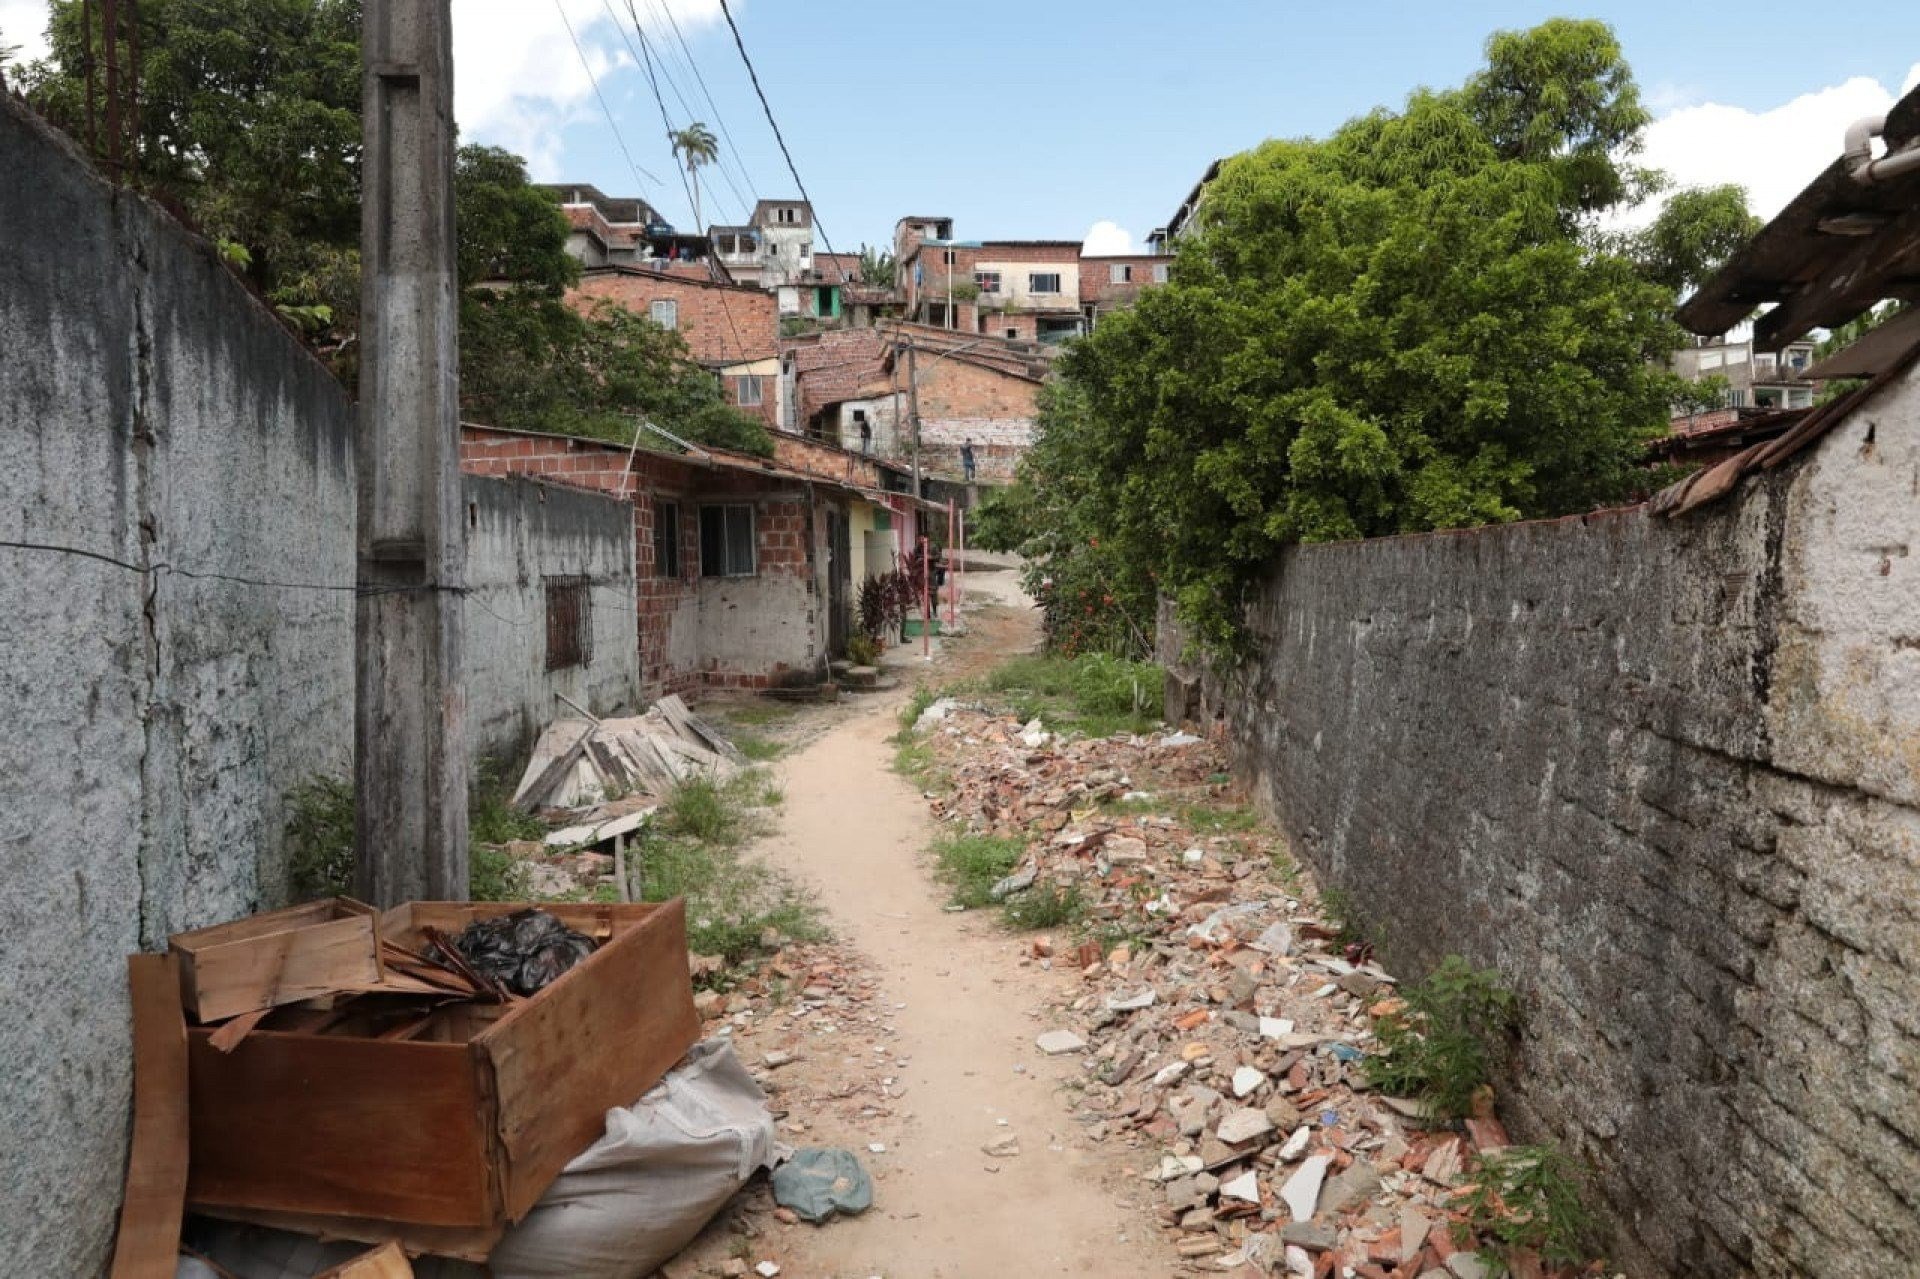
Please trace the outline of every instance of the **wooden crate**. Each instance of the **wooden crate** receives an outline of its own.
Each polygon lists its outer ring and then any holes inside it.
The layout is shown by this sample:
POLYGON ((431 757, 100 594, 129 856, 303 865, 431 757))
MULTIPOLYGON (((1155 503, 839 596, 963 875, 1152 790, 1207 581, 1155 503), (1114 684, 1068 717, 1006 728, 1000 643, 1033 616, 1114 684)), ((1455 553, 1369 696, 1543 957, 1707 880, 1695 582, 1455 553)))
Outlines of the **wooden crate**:
POLYGON ((343 897, 261 914, 171 937, 168 948, 179 957, 183 1004, 198 1022, 210 1022, 315 997, 333 991, 378 984, 383 976, 375 927, 379 914, 374 908, 343 897))
MULTIPOLYGON (((213 1215, 325 1229, 339 1235, 454 1241, 430 1250, 472 1254, 532 1207, 564 1165, 602 1135, 606 1110, 635 1103, 700 1037, 689 977, 683 904, 540 904, 569 926, 602 942, 593 954, 537 995, 510 1005, 459 1004, 441 1010, 427 1031, 401 1040, 261 1028, 227 1055, 210 1046, 208 1028, 190 1027, 190 1204, 213 1215), (401 1231, 378 1223, 404 1223, 417 1229, 401 1231)), ((381 935, 418 950, 422 925, 456 934, 473 920, 522 909, 519 903, 411 903, 381 917, 381 935)))

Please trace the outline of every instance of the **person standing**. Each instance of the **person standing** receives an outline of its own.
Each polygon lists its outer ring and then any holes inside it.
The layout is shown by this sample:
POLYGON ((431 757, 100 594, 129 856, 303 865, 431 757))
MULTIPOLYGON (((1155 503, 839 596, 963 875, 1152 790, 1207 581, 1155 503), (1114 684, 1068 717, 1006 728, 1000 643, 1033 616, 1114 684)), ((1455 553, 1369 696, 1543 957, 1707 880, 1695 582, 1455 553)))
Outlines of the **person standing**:
POLYGON ((974 482, 976 477, 976 463, 973 442, 969 436, 963 443, 960 454, 965 481, 970 484, 974 482))

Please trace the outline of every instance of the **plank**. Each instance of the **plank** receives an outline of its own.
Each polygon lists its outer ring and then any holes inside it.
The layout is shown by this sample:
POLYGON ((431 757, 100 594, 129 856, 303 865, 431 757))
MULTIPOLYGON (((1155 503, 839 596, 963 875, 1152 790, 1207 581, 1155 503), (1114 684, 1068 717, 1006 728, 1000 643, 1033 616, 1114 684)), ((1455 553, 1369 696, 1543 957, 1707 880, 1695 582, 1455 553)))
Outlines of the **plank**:
POLYGON ((191 1151, 188 1201, 199 1206, 309 1213, 453 1227, 488 1227, 498 1220, 485 1130, 490 1112, 464 1044, 375 1040, 346 1036, 256 1030, 231 1056, 215 1051, 204 1028, 188 1031, 191 1151))
POLYGON ((514 1007, 473 1041, 491 1069, 504 1161, 504 1206, 509 1219, 520 1220, 566 1164, 603 1134, 607 1109, 634 1104, 699 1038, 700 1024, 692 1003, 683 902, 678 899, 656 906, 599 904, 552 911, 571 927, 587 933, 597 918, 615 930, 613 939, 538 995, 514 1007))
POLYGON ((196 1021, 207 1023, 378 981, 382 978, 375 925, 377 917, 371 908, 346 898, 264 914, 170 937, 169 949, 181 959, 183 1000, 196 1021))
POLYGON ((134 1071, 134 1122, 124 1195, 111 1272, 112 1279, 169 1279, 175 1273, 189 1172, 188 1054, 186 1029, 181 1010, 178 959, 170 954, 133 954, 128 961, 134 1071))
POLYGON ((344 1263, 321 1272, 313 1279, 413 1279, 414 1271, 403 1248, 397 1240, 391 1240, 344 1263))
POLYGON ((588 741, 597 728, 589 722, 567 748, 554 758, 551 763, 529 782, 524 781, 511 800, 509 806, 520 811, 530 811, 540 806, 551 791, 573 768, 585 751, 588 741))
POLYGON ((464 1229, 399 1223, 362 1218, 247 1209, 195 1204, 195 1210, 211 1217, 313 1236, 324 1242, 347 1240, 369 1243, 397 1241, 412 1254, 426 1254, 484 1264, 505 1231, 503 1226, 464 1229))
POLYGON ((232 1051, 274 1010, 270 1007, 254 1010, 231 1019, 215 1029, 208 1040, 216 1050, 226 1054, 232 1051))

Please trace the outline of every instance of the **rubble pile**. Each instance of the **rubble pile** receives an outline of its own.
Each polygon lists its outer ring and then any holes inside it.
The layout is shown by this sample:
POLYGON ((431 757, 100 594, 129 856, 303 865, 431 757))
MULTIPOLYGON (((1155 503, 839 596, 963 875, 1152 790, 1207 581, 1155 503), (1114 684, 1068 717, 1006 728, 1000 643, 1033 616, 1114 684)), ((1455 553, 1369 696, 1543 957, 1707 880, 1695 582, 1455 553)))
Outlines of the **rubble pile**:
MULTIPOLYGON (((952 705, 923 726, 953 787, 930 801, 943 820, 978 831, 1028 836, 1027 860, 999 886, 1010 893, 1047 885, 1076 889, 1089 910, 1080 941, 1024 941, 1026 963, 1078 968, 1083 983, 1035 1045, 1042 1052, 1084 1056, 1077 1117, 1089 1140, 1141 1151, 1137 1170, 1158 1199, 1160 1222, 1195 1270, 1371 1279, 1472 1279, 1498 1271, 1497 1253, 1456 1243, 1454 1199, 1477 1152, 1503 1147, 1508 1139, 1489 1111, 1457 1131, 1424 1121, 1420 1104, 1370 1092, 1360 1065, 1372 1042, 1371 1019, 1398 1007, 1394 980, 1361 945, 1345 949, 1268 834, 1222 818, 1229 791, 1221 749, 1187 734, 1063 741, 1034 725, 952 705)), ((1508 1258, 1511 1274, 1528 1279, 1560 1274, 1524 1251, 1508 1258)))

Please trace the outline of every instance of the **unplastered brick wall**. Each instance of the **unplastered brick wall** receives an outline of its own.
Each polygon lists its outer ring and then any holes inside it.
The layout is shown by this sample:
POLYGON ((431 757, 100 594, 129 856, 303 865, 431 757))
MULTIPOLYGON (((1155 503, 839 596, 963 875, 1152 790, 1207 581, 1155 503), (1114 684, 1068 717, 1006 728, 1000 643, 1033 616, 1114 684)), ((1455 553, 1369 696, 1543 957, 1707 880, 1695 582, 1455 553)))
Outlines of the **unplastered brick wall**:
MULTIPOLYGON (((1719 504, 1672 523, 1636 510, 1542 524, 1294 549, 1283 556, 1250 608, 1254 660, 1217 680, 1176 669, 1169 700, 1223 718, 1241 772, 1321 877, 1351 894, 1356 920, 1408 978, 1453 952, 1501 970, 1526 1007, 1524 1040, 1502 1086, 1503 1105, 1526 1138, 1555 1140, 1592 1169, 1618 1268, 1637 1276, 1874 1276, 1912 1273, 1920 1242, 1920 697, 1920 505, 1920 385, 1910 373, 1795 462, 1719 504)), ((1167 627, 1162 654, 1176 660, 1180 637, 1167 627)))
POLYGON ((570 305, 585 313, 600 301, 612 302, 646 319, 655 300, 672 301, 677 315, 677 328, 693 359, 706 364, 735 364, 775 357, 778 337, 777 299, 765 291, 628 268, 610 268, 586 273, 567 298, 570 305))

